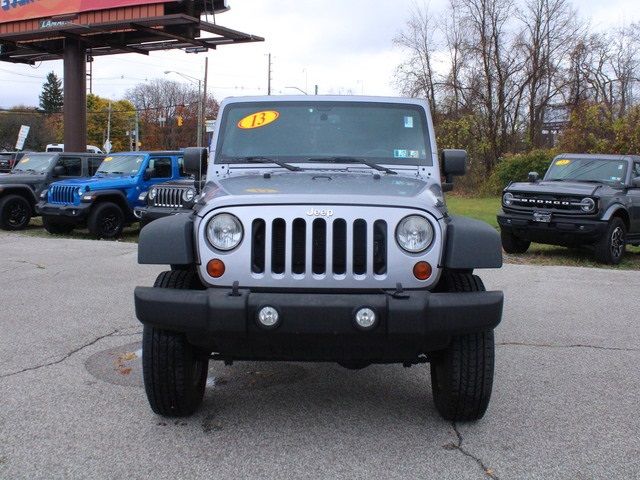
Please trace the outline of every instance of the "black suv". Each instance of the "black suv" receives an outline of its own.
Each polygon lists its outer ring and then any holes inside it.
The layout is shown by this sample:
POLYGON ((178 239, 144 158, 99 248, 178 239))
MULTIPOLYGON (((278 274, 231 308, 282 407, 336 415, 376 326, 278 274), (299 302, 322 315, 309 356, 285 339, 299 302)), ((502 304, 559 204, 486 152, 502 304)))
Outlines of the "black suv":
POLYGON ((24 156, 25 152, 0 152, 0 172, 7 173, 5 172, 10 172, 13 167, 18 160, 24 156))
POLYGON ((171 181, 154 186, 147 192, 140 194, 140 200, 146 201, 146 205, 134 209, 134 216, 139 219, 141 228, 154 220, 174 214, 187 212, 193 208, 197 200, 204 182, 196 181, 192 178, 186 178, 184 179, 171 181))
POLYGON ((36 215, 35 206, 41 194, 53 182, 65 179, 87 177, 93 175, 105 156, 84 153, 49 152, 47 153, 27 153, 22 157, 9 174, 0 176, 0 228, 7 230, 17 230, 25 228, 29 223, 31 217, 36 215))
POLYGON ((512 183, 505 188, 502 199, 502 210, 498 215, 503 248, 508 253, 524 253, 532 242, 572 247, 591 246, 598 261, 608 264, 618 264, 624 255, 626 244, 640 245, 640 156, 563 154, 556 157, 541 182, 535 172, 529 173, 529 183, 512 183))

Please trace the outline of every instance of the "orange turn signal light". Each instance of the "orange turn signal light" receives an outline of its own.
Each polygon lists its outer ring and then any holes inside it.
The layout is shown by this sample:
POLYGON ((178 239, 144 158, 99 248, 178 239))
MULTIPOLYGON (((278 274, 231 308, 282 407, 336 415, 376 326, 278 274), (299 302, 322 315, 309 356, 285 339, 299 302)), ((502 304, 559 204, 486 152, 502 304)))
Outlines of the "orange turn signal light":
POLYGON ((213 259, 208 262, 207 267, 207 272, 211 277, 216 278, 220 278, 225 272, 225 265, 223 261, 218 259, 213 259))
POLYGON ((425 280, 429 279, 432 274, 432 267, 428 262, 422 261, 418 262, 414 265, 413 272, 414 276, 419 280, 425 280))

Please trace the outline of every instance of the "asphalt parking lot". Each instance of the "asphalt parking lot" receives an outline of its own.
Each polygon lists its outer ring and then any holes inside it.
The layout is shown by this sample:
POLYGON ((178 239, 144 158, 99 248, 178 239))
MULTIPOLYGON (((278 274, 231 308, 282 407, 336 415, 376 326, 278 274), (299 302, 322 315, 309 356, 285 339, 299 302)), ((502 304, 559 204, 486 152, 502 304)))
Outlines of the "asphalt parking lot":
POLYGON ((481 272, 488 289, 504 289, 507 303, 503 322, 497 331, 497 363, 493 397, 487 415, 479 423, 454 425, 439 418, 432 403, 427 367, 376 366, 353 372, 334 365, 238 363, 230 367, 212 363, 204 405, 195 417, 177 420, 162 419, 150 411, 140 382, 140 327, 133 313, 133 286, 150 284, 161 269, 136 265, 136 244, 32 237, 0 232, 0 478, 168 478, 299 478, 576 479, 640 478, 640 333, 638 313, 640 272, 576 268, 509 265, 499 271, 481 272))

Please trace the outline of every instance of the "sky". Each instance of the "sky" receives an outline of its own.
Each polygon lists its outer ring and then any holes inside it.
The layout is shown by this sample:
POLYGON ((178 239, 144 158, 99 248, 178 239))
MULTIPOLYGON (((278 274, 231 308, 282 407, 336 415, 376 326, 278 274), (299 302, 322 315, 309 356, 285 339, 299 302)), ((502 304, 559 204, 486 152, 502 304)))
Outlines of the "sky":
MULTIPOLYGON (((268 53, 272 54, 272 94, 298 94, 301 90, 312 94, 316 84, 320 94, 398 95, 393 80, 394 69, 404 58, 403 52, 393 45, 393 37, 403 29, 415 0, 282 0, 275 2, 260 0, 228 0, 231 10, 216 17, 218 24, 263 37, 266 42, 221 46, 204 54, 190 54, 180 51, 153 52, 148 56, 132 54, 96 58, 93 65, 93 93, 112 99, 121 99, 127 90, 139 83, 163 77, 179 81, 187 81, 173 73, 165 74, 166 70, 176 70, 192 77, 203 78, 205 55, 209 58, 209 94, 220 100, 226 97, 267 93, 268 53)), ((30 66, 0 62, 0 109, 19 105, 36 106, 46 74, 51 71, 62 77, 62 61, 52 61, 30 66)), ((591 20, 591 28, 599 30, 640 20, 640 10, 637 6, 638 0, 573 0, 580 17, 591 20)), ((444 11, 447 0, 429 0, 429 11, 436 16, 444 11)))

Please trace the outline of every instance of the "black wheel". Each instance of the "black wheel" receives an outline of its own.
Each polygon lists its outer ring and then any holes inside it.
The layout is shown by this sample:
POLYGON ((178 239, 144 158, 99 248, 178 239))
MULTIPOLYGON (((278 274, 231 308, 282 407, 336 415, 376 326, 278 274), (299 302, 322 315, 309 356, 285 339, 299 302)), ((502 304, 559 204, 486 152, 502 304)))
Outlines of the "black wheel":
POLYGON ((25 228, 29 223, 32 213, 32 209, 30 203, 23 197, 19 195, 15 195, 9 194, 0 200, 0 228, 7 230, 20 230, 25 228))
POLYGON ((514 235, 509 231, 501 229, 501 240, 504 251, 509 254, 518 254, 525 253, 528 249, 531 242, 519 238, 514 235))
POLYGON ((595 246, 595 257, 600 262, 606 264, 616 265, 620 263, 624 255, 626 248, 626 238, 627 230, 624 221, 618 217, 614 217, 609 223, 607 231, 600 241, 595 246))
POLYGON ((53 234, 65 234, 69 233, 74 230, 74 225, 63 221, 57 220, 54 218, 43 216, 42 219, 43 226, 48 233, 53 234))
MULTIPOLYGON (((143 332, 143 375, 146 394, 152 410, 157 414, 169 417, 189 416, 196 411, 204 396, 209 360, 208 352, 200 351, 190 344, 184 334, 160 329, 145 324, 143 332)), ((168 271, 160 274, 153 287, 164 288, 190 289, 199 284, 194 271, 168 271)))
POLYGON ((124 214, 119 206, 110 202, 103 202, 93 207, 88 220, 88 228, 91 234, 98 238, 104 238, 108 239, 117 238, 121 234, 124 227, 124 214))
MULTIPOLYGON (((454 336, 446 349, 436 354, 431 362, 431 380, 434 403, 443 418, 453 421, 473 421, 482 418, 486 411, 490 400, 493 382, 495 350, 493 330, 478 333, 454 336)), ((464 292, 485 291, 481 278, 469 273, 445 272, 442 282, 448 292, 464 292)))

